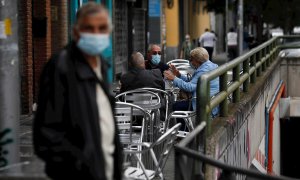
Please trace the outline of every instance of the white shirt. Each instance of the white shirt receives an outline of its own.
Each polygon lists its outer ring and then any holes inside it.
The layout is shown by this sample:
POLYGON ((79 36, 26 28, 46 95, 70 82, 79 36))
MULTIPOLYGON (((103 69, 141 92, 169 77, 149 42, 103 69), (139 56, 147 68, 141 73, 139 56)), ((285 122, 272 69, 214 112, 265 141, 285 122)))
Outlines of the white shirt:
POLYGON ((229 32, 227 35, 227 45, 230 46, 237 46, 237 33, 235 32, 229 32))
MULTIPOLYGON (((96 100, 100 117, 99 116, 99 121, 101 132, 101 139, 102 145, 101 143, 104 158, 105 160, 105 172, 107 179, 108 180, 112 180, 113 178, 114 166, 114 161, 113 154, 115 150, 114 140, 115 130, 115 124, 111 107, 109 100, 101 86, 97 82, 96 87, 96 100)), ((97 66, 94 70, 94 71, 99 79, 102 80, 102 77, 100 60, 101 59, 97 60, 97 66)))
POLYGON ((217 39, 214 33, 208 32, 204 32, 206 33, 202 34, 199 40, 199 41, 202 45, 204 47, 214 47, 214 43, 216 40, 217 39))

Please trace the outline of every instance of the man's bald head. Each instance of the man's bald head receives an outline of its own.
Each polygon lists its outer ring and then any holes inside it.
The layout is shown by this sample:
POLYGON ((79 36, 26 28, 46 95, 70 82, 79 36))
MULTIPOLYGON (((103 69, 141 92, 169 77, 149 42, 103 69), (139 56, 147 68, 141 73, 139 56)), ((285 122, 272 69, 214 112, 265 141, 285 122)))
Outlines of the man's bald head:
POLYGON ((144 69, 145 69, 145 63, 144 56, 139 52, 135 52, 131 55, 131 59, 130 63, 133 68, 144 69))

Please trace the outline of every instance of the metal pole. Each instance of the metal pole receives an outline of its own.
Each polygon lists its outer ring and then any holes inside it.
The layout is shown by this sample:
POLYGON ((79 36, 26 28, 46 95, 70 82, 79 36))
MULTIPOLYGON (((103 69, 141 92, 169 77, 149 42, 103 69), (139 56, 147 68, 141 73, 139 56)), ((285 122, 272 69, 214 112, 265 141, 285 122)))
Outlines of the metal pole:
POLYGON ((243 38, 244 40, 243 35, 243 0, 239 0, 238 13, 239 18, 238 22, 239 30, 239 55, 241 56, 243 52, 243 38))
POLYGON ((225 49, 227 55, 228 52, 228 48, 227 43, 228 39, 227 38, 227 34, 229 29, 229 25, 228 18, 229 20, 228 16, 229 18, 228 4, 228 0, 226 0, 225 13, 226 13, 225 18, 226 18, 225 21, 225 35, 226 39, 225 37, 226 41, 226 44, 225 49))
MULTIPOLYGON (((0 168, 13 165, 19 162, 19 129, 20 107, 20 77, 18 41, 18 0, 11 0, 7 1, 0 1, 0 168)), ((5 171, 6 173, 13 172, 17 172, 16 168, 12 168, 5 171)))

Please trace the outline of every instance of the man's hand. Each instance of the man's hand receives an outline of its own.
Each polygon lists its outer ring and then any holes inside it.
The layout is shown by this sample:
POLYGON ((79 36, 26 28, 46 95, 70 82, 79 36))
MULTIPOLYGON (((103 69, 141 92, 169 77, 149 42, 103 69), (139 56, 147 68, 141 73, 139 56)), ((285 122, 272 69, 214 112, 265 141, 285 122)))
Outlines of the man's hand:
POLYGON ((179 77, 182 75, 180 73, 174 65, 171 64, 169 65, 171 70, 175 76, 179 77))
POLYGON ((164 72, 164 77, 168 80, 174 81, 173 80, 175 79, 175 75, 169 70, 165 71, 164 72))

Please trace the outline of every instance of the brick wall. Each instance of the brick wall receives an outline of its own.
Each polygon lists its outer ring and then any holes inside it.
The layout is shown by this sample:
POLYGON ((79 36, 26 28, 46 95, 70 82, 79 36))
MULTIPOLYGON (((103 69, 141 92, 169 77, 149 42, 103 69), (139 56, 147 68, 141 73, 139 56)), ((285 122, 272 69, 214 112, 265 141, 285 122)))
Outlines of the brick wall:
POLYGON ((33 69, 34 73, 34 102, 36 102, 38 93, 39 85, 39 80, 42 69, 50 57, 51 55, 51 1, 49 0, 33 0, 33 17, 38 20, 47 18, 46 19, 46 29, 45 36, 43 37, 38 37, 34 36, 33 39, 33 61, 34 65, 33 69))
POLYGON ((20 39, 19 43, 20 49, 21 71, 21 83, 22 93, 21 91, 22 114, 28 114, 32 113, 32 104, 36 102, 39 88, 39 80, 41 72, 45 64, 53 53, 55 53, 66 45, 68 41, 68 0, 23 0, 19 2, 19 19, 20 39), (41 32, 44 24, 40 24, 40 20, 46 19, 46 25, 45 34, 41 34, 37 35, 33 28, 37 26, 37 30, 41 32))
POLYGON ((33 101, 33 58, 32 47, 33 49, 32 40, 32 0, 22 0, 24 1, 20 1, 19 8, 19 30, 20 28, 19 37, 20 54, 21 70, 21 92, 22 114, 30 114, 31 112, 33 101))
POLYGON ((51 18, 52 23, 51 27, 52 39, 52 54, 56 53, 58 51, 64 47, 68 42, 68 0, 52 0, 51 3, 51 12, 52 20, 51 18))

